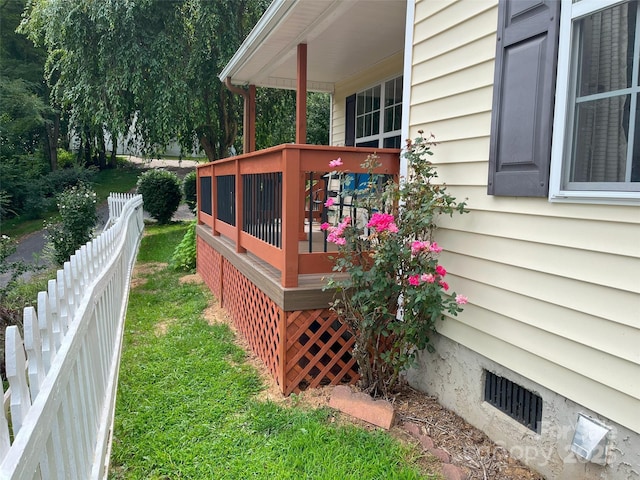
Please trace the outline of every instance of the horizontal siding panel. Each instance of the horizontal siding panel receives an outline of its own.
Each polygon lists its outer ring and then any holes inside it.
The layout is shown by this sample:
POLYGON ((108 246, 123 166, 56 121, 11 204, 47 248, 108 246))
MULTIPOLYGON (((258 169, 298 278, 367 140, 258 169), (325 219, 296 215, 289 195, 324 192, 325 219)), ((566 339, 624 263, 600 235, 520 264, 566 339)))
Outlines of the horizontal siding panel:
POLYGON ((491 112, 484 112, 452 119, 437 121, 433 121, 424 116, 425 111, 422 116, 416 114, 413 107, 410 113, 410 126, 412 130, 422 129, 428 132, 433 132, 440 141, 449 141, 464 138, 471 138, 487 136, 490 130, 491 112))
POLYGON ((419 19, 423 19, 436 14, 446 8, 453 4, 459 0, 416 0, 415 15, 416 21, 419 21, 419 19))
MULTIPOLYGON (((434 154, 431 159, 434 163, 438 165, 438 172, 445 167, 445 165, 450 163, 471 162, 485 162, 485 178, 487 175, 488 165, 489 137, 478 137, 462 139, 454 141, 441 141, 437 131, 431 132, 425 134, 434 133, 436 145, 432 150, 434 154)), ((486 178, 484 184, 486 186, 486 178)), ((486 196, 486 188, 484 192, 486 196)))
MULTIPOLYGON (((626 224, 631 228, 636 228, 640 233, 640 220, 637 206, 606 205, 600 204, 566 204, 550 203, 547 198, 519 197, 507 197, 489 196, 485 187, 458 187, 452 184, 449 188, 449 193, 459 198, 468 198, 470 207, 475 211, 496 212, 531 215, 542 215, 552 218, 565 218, 577 220, 588 220, 598 222, 603 222, 600 228, 606 228, 611 223, 619 223, 626 224)), ((433 158, 435 163, 442 161, 454 161, 457 157, 456 147, 457 141, 453 142, 441 141, 438 146, 433 158)), ((607 245, 606 250, 612 247, 607 245)))
MULTIPOLYGON (((495 31, 497 23, 497 1, 475 1, 471 2, 463 0, 464 1, 446 2, 434 2, 436 5, 429 9, 422 6, 425 4, 419 3, 416 7, 416 11, 415 18, 418 19, 416 30, 417 33, 423 33, 425 38, 432 32, 437 33, 451 29, 490 10, 495 10, 493 14, 494 16, 493 26, 495 31)), ((429 0, 428 4, 433 3, 429 0)))
MULTIPOLYGON (((608 222, 604 224, 600 222, 580 219, 517 214, 502 212, 474 211, 467 215, 454 217, 442 216, 439 220, 439 225, 443 228, 497 237, 516 239, 534 243, 547 244, 614 254, 634 258, 640 258, 639 226, 625 223, 608 222)), ((594 271, 593 282, 599 282, 602 272, 594 271)), ((637 291, 640 280, 638 280, 633 288, 637 291)), ((470 209, 476 206, 470 203, 470 209)), ((529 254, 535 255, 535 250, 529 254)))
MULTIPOLYGON (((437 23, 437 17, 432 17, 434 22, 424 21, 417 24, 414 31, 414 47, 418 46, 422 43, 427 43, 429 47, 416 53, 416 64, 428 58, 435 58, 456 50, 470 43, 475 42, 478 37, 492 36, 495 42, 497 26, 497 9, 491 9, 468 19, 446 30, 442 30, 437 23)), ((484 6, 483 2, 468 2, 469 7, 475 3, 484 6)), ((443 16, 447 11, 442 11, 443 16)))
MULTIPOLYGON (((549 243, 536 243, 492 236, 481 235, 458 231, 440 230, 438 237, 442 244, 450 251, 526 269, 577 280, 640 294, 640 282, 637 277, 640 270, 640 258, 610 254, 597 250, 596 251, 553 245, 549 243)), ((640 302, 638 314, 640 317, 640 302)))
POLYGON ((425 83, 413 84, 411 103, 417 105, 441 98, 445 98, 463 92, 475 90, 482 87, 493 86, 494 61, 485 61, 454 72, 446 76, 433 79, 425 83))
POLYGON ((592 379, 617 391, 640 400, 640 376, 638 376, 638 364, 586 346, 536 327, 522 323, 488 310, 472 305, 467 305, 465 309, 465 320, 471 323, 484 333, 497 338, 514 346, 578 374, 592 379))
MULTIPOLYGON (((333 115, 331 128, 332 132, 331 145, 336 146, 344 146, 345 140, 345 100, 343 97, 341 100, 341 104, 334 103, 332 106, 332 115, 333 115)), ((335 96, 334 101, 335 103, 335 96)))
MULTIPOLYGON (((509 291, 456 276, 452 276, 450 283, 455 291, 468 296, 471 304, 504 317, 512 318, 516 321, 547 331, 568 341, 573 341, 592 349, 607 353, 640 366, 640 322, 634 326, 626 325, 579 312, 509 291)), ((459 317, 474 324, 476 328, 483 330, 482 326, 476 322, 474 318, 464 313, 459 317)))
POLYGON ((457 49, 437 57, 433 57, 429 49, 430 44, 425 42, 414 46, 413 71, 414 85, 436 78, 442 77, 451 73, 466 69, 471 66, 495 60, 496 35, 494 33, 477 39, 457 49))
POLYGON ((508 291, 590 315, 637 328, 640 309, 640 300, 638 294, 601 286, 593 283, 580 282, 569 278, 555 276, 545 273, 516 267, 483 259, 445 251, 441 256, 442 263, 452 274, 508 291))
POLYGON ((546 359, 533 354, 500 339, 484 333, 470 325, 453 319, 449 319, 439 325, 438 330, 444 335, 535 382, 576 402, 640 434, 640 417, 637 413, 640 406, 640 401, 636 398, 622 393, 590 378, 578 374, 546 359))
POLYGON ((439 174, 439 181, 447 184, 447 186, 455 184, 456 185, 486 185, 486 162, 469 162, 465 161, 464 163, 456 163, 442 164, 438 170, 439 174))
POLYGON ((412 111, 417 117, 424 118, 429 122, 435 122, 460 117, 462 117, 481 112, 491 112, 493 87, 489 86, 465 92, 419 104, 412 104, 412 111))

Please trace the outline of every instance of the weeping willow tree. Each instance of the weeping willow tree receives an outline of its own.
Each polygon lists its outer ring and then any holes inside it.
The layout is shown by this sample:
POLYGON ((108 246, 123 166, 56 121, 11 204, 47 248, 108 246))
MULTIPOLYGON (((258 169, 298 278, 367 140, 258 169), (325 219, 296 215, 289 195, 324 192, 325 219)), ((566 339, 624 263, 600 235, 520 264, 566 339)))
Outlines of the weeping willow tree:
POLYGON ((240 100, 227 90, 217 76, 268 5, 269 0, 112 0, 106 3, 90 0, 34 0, 27 5, 21 30, 47 51, 46 77, 52 90, 52 101, 69 113, 69 120, 78 132, 90 132, 93 137, 106 130, 114 139, 134 131, 136 140, 143 149, 150 150, 176 140, 190 152, 196 142, 211 161, 224 157, 237 139, 241 106, 240 100))

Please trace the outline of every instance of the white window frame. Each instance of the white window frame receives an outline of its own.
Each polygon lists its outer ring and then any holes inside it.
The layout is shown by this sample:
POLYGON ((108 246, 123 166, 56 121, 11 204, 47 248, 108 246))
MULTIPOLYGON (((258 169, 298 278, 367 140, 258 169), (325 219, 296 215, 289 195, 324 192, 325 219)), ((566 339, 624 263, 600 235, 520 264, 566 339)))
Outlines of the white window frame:
MULTIPOLYGON (((591 203, 635 205, 640 204, 640 182, 636 191, 626 190, 582 190, 565 188, 565 179, 570 159, 571 144, 570 140, 573 134, 573 111, 575 100, 575 86, 572 80, 572 73, 575 67, 571 62, 577 62, 577 58, 572 58, 572 53, 575 49, 574 43, 573 22, 580 18, 625 2, 627 0, 582 0, 574 3, 570 0, 563 0, 561 10, 556 91, 551 158, 551 163, 549 187, 549 201, 556 202, 591 203)), ((636 132, 640 135, 640 129, 636 126, 636 132)), ((579 183, 574 183, 573 187, 579 187, 579 183)), ((636 37, 636 43, 640 40, 636 37)))
POLYGON ((403 114, 405 106, 403 102, 404 96, 404 81, 403 74, 399 73, 383 80, 383 81, 373 84, 356 92, 355 121, 354 144, 362 143, 378 140, 378 148, 383 148, 385 138, 400 136, 402 140, 402 116, 400 120, 400 128, 392 131, 384 132, 385 98, 386 91, 385 87, 387 82, 394 81, 399 78, 403 78, 403 83, 402 98, 400 102, 403 114), (373 135, 362 137, 357 137, 358 129, 358 122, 357 103, 359 95, 376 87, 380 87, 380 99, 379 120, 379 132, 373 135))

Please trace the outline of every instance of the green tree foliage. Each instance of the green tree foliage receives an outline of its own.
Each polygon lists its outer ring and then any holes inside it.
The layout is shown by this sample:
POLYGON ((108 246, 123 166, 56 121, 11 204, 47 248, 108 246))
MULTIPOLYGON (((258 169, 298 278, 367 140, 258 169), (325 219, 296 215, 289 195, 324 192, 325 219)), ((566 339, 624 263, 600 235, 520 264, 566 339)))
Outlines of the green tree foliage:
POLYGON ((307 141, 309 144, 322 145, 329 145, 330 105, 330 94, 313 92, 308 94, 307 101, 307 141))
POLYGON ((46 134, 45 127, 46 118, 49 112, 46 100, 43 76, 45 54, 43 50, 34 48, 33 44, 23 36, 15 33, 15 29, 18 27, 25 1, 15 1, 0 2, 1 27, 0 32, 0 123, 0 159, 6 161, 17 155, 33 154, 41 146, 46 134))
POLYGON ((256 88, 256 149, 259 150, 285 143, 291 143, 295 141, 296 131, 296 92, 291 90, 278 90, 263 88, 256 88))
POLYGON ((55 100, 70 110, 72 123, 88 130, 89 136, 98 134, 91 129, 104 127, 113 135, 124 134, 132 124, 139 140, 147 150, 163 146, 175 138, 190 151, 195 137, 211 161, 226 156, 237 135, 240 102, 216 77, 267 6, 269 0, 150 0, 97 2, 92 0, 34 0, 26 11, 23 29, 31 38, 45 46, 48 52, 47 77, 52 87, 55 100))
POLYGON ((144 208, 147 212, 161 224, 168 224, 178 207, 182 198, 180 181, 175 174, 166 170, 153 169, 144 173, 138 178, 137 187, 137 192, 143 196, 144 208))
MULTIPOLYGON (((258 150, 281 144, 294 142, 296 135, 296 92, 291 90, 281 90, 258 88, 256 92, 256 146, 258 150)), ((329 95, 324 93, 310 92, 307 96, 307 144, 329 145, 329 129, 330 99, 329 95)))

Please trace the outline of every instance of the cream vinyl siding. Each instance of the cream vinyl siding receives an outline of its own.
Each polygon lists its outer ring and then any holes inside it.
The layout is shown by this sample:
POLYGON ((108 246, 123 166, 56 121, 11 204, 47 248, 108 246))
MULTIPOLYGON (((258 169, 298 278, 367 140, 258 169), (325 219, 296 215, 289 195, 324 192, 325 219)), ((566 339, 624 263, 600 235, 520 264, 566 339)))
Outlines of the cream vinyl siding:
POLYGON ((438 143, 433 160, 439 165, 439 177, 458 199, 468 198, 469 215, 441 219, 438 240, 443 247, 442 262, 449 272, 451 289, 468 296, 470 303, 459 317, 449 319, 438 328, 443 334, 518 373, 633 430, 640 433, 640 251, 640 211, 637 207, 551 203, 545 198, 487 196, 488 161, 498 2, 486 0, 447 2, 421 0, 416 3, 411 94, 410 133, 414 137, 419 129, 435 134, 438 143))
POLYGON ((345 100, 348 96, 389 79, 402 75, 403 63, 403 53, 400 52, 356 76, 336 84, 333 97, 332 114, 332 122, 333 127, 331 137, 331 145, 338 146, 343 146, 345 141, 345 100))

